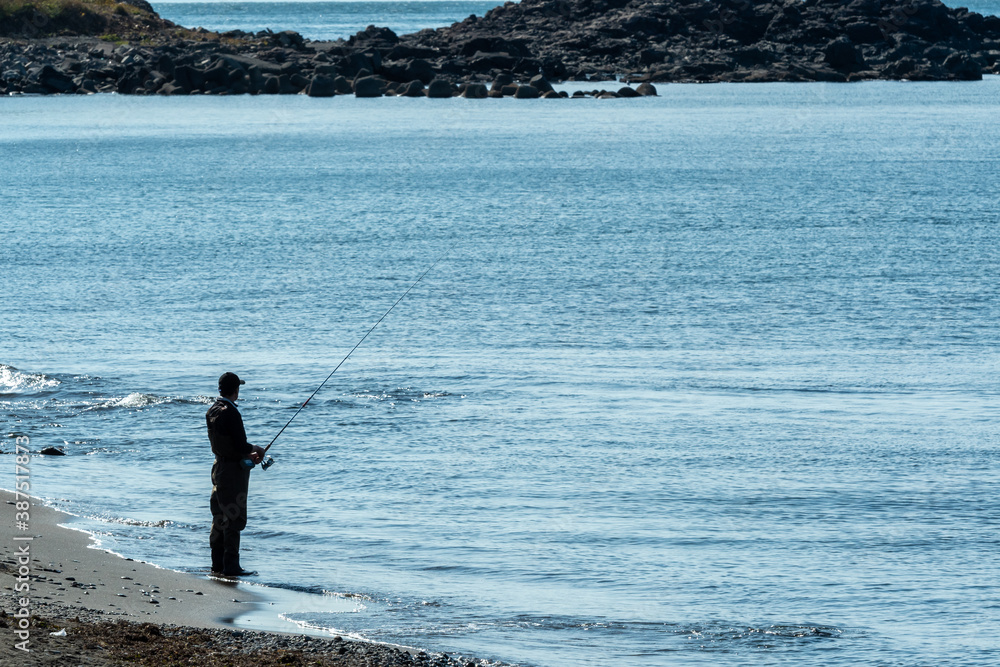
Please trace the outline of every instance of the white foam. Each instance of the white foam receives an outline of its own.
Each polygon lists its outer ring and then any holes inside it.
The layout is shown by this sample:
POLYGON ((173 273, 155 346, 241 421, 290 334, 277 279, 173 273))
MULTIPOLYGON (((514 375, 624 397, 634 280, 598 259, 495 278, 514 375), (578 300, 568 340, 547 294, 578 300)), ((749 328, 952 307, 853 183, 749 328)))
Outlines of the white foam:
POLYGON ((60 385, 60 381, 43 374, 26 373, 8 365, 0 364, 0 393, 11 393, 16 391, 44 389, 60 385))
POLYGON ((140 408, 167 402, 173 400, 168 397, 133 392, 123 397, 115 397, 102 400, 87 407, 84 411, 121 408, 140 408))

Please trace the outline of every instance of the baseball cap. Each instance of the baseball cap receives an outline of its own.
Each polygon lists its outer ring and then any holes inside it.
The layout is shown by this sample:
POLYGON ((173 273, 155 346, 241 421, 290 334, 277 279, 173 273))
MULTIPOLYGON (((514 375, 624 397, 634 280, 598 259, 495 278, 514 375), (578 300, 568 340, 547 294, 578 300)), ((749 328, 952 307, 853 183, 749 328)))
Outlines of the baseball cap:
POLYGON ((240 385, 244 385, 245 381, 240 379, 235 373, 229 372, 225 372, 219 377, 218 384, 220 394, 229 394, 240 385))

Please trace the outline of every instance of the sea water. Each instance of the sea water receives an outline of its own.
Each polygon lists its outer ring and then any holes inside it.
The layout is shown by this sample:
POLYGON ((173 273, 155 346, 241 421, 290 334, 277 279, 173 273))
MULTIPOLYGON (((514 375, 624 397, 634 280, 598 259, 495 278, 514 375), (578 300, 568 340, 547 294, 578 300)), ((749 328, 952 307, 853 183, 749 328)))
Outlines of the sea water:
POLYGON ((389 1, 385 0, 309 1, 290 0, 273 2, 223 0, 203 2, 157 2, 154 7, 162 17, 185 27, 224 31, 237 29, 247 31, 274 30, 295 30, 308 39, 319 40, 345 39, 370 25, 388 27, 400 35, 416 32, 425 28, 437 28, 461 21, 473 14, 480 16, 491 9, 504 3, 498 0, 433 0, 389 1))
MULTIPOLYGON (((211 453, 203 416, 226 369, 246 378, 240 403, 251 441, 263 445, 420 273, 433 266, 275 443, 275 467, 253 472, 242 562, 270 586, 327 595, 332 603, 282 609, 295 622, 353 636, 531 666, 992 664, 1000 660, 998 397, 1000 224, 995 187, 1000 157, 1000 78, 968 83, 663 85, 657 98, 607 100, 311 99, 306 97, 134 98, 115 96, 24 98, 2 100, 0 399, 4 453, 24 434, 34 450, 59 445, 67 456, 31 458, 31 492, 82 518, 107 549, 196 574, 207 569, 211 453)), ((13 487, 14 456, 8 457, 0 485, 13 487)))

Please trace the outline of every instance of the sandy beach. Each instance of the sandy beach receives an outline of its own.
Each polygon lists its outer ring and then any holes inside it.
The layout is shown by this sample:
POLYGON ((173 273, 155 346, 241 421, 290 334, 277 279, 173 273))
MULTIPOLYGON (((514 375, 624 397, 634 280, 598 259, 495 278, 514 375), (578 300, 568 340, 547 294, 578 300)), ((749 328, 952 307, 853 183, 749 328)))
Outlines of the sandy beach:
POLYGON ((313 636, 291 631, 295 626, 288 622, 289 632, 266 632, 236 628, 237 619, 257 616, 265 627, 276 627, 263 609, 275 600, 245 584, 168 570, 95 548, 95 540, 87 533, 67 527, 74 517, 31 501, 26 531, 19 523, 13 492, 0 491, 5 510, 0 525, 0 579, 4 592, 0 621, 0 667, 31 665, 197 664, 202 665, 468 665, 476 662, 329 636, 313 636))

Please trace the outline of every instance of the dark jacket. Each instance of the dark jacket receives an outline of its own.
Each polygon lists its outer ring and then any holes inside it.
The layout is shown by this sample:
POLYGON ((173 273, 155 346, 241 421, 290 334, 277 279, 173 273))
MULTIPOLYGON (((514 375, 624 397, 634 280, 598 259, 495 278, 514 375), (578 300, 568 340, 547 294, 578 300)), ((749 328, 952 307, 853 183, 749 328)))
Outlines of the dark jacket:
POLYGON ((215 403, 209 408, 206 414, 206 419, 208 434, 212 450, 217 459, 225 461, 239 461, 248 457, 252 450, 252 445, 248 443, 241 415, 233 404, 221 398, 217 398, 215 403))

